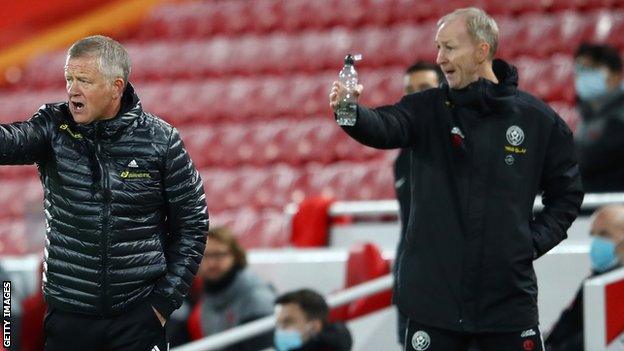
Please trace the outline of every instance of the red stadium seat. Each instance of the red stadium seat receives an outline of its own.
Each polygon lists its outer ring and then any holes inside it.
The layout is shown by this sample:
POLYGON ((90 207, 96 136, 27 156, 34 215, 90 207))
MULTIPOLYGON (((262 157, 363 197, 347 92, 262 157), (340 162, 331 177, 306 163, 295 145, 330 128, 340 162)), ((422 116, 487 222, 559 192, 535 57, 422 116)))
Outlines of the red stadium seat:
MULTIPOLYGON (((385 260, 376 245, 369 243, 357 244, 350 248, 346 268, 346 279, 345 288, 349 288, 366 282, 373 279, 382 277, 390 273, 390 267, 389 262, 385 260)), ((333 320, 348 320, 360 317, 367 314, 391 306, 392 291, 388 290, 352 302, 342 308, 333 309, 330 318, 333 320)))

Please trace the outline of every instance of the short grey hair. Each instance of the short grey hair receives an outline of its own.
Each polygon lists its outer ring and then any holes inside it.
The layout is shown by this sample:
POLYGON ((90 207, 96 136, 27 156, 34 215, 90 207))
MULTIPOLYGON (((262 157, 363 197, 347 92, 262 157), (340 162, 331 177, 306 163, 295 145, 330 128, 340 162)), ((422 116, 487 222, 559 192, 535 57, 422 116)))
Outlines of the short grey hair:
POLYGON ((112 80, 119 78, 123 78, 125 84, 127 84, 131 69, 131 64, 128 53, 124 47, 120 43, 109 37, 100 35, 95 35, 78 40, 69 48, 67 58, 93 57, 97 58, 99 68, 101 73, 112 80))
POLYGON ((490 47, 488 54, 490 60, 494 58, 498 45, 498 41, 499 31, 498 26, 494 19, 481 9, 474 7, 464 8, 458 9, 442 17, 438 22, 438 28, 444 24, 459 17, 466 19, 467 30, 470 36, 477 42, 486 42, 490 47))

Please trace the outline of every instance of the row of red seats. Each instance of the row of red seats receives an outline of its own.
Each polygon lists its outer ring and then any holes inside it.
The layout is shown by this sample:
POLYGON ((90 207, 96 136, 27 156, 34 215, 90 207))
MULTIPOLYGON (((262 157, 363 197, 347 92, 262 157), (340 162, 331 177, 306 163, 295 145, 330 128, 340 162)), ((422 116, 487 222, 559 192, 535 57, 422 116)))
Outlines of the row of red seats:
MULTIPOLYGON (((341 199, 380 199, 393 197, 391 162, 385 160, 382 152, 377 152, 378 157, 367 161, 353 162, 340 162, 329 165, 313 164, 297 168, 284 165, 278 165, 270 167, 245 167, 232 169, 206 168, 201 171, 210 211, 218 211, 243 207, 283 209, 288 203, 301 201, 306 196, 321 194, 341 199)), ((3 210, 0 214, 0 219, 14 219, 28 216, 40 221, 42 205, 42 186, 36 177, 26 179, 3 179, 0 195, 0 206, 3 210)))
MULTIPOLYGON (((293 34, 277 33, 265 36, 249 35, 238 37, 217 37, 198 40, 168 41, 154 41, 146 43, 127 43, 126 45, 133 63, 132 76, 133 81, 146 80, 199 79, 217 76, 272 74, 285 76, 289 73, 301 73, 316 74, 324 69, 340 70, 345 54, 355 52, 363 54, 364 60, 360 63, 360 67, 380 67, 392 65, 406 66, 417 59, 435 59, 436 49, 433 41, 435 24, 432 22, 422 26, 401 25, 389 27, 370 27, 357 30, 338 29, 327 31, 311 31, 293 34)), ((62 86, 64 81, 60 69, 64 63, 66 52, 57 51, 34 58, 26 67, 22 79, 24 87, 37 87, 62 86)))
MULTIPOLYGON (((211 226, 225 225, 232 229, 237 235, 239 240, 246 248, 269 247, 279 247, 288 245, 290 238, 290 224, 289 219, 282 211, 267 209, 261 210, 250 207, 243 207, 232 210, 226 211, 210 211, 211 226)), ((45 226, 39 222, 34 225, 29 225, 29 220, 17 217, 0 221, 0 256, 16 256, 41 252, 44 245, 44 234, 45 226)))
MULTIPOLYGON (((437 50, 433 41, 436 27, 435 22, 427 22, 420 25, 395 25, 388 27, 368 27, 357 30, 342 28, 325 31, 310 31, 293 34, 248 35, 237 37, 217 37, 200 40, 168 41, 154 41, 146 43, 129 43, 127 46, 133 61, 133 80, 145 80, 198 79, 204 77, 219 76, 270 74, 285 74, 289 72, 316 72, 328 69, 337 70, 341 65, 343 56, 349 52, 363 53, 364 59, 359 65, 363 67, 406 66, 417 59, 435 60, 437 50)), ((500 35, 499 56, 508 58, 524 55, 546 58, 555 52, 571 54, 582 41, 608 42, 624 48, 624 37, 618 34, 624 30, 624 10, 609 12, 601 11, 584 14, 576 12, 563 12, 552 15, 526 15, 518 18, 508 17, 499 17, 500 35)), ((34 59, 25 70, 23 80, 26 86, 34 85, 38 87, 61 86, 63 81, 60 71, 65 59, 65 51, 57 51, 34 59)))
POLYGON ((480 7, 495 15, 506 15, 536 12, 568 10, 580 10, 584 11, 609 7, 620 7, 624 5, 623 0, 454 0, 439 0, 416 2, 412 0, 318 0, 314 1, 302 0, 262 0, 258 1, 231 0, 227 1, 212 1, 165 5, 155 9, 136 31, 127 34, 131 37, 143 41, 147 41, 161 38, 182 39, 211 36, 216 34, 235 35, 243 33, 286 32, 297 32, 308 29, 324 29, 337 26, 358 27, 369 25, 384 26, 402 22, 411 23, 427 20, 436 20, 441 16, 457 8, 472 6, 480 7))
POLYGON ((181 133, 187 147, 194 161, 199 168, 211 167, 232 167, 246 165, 263 166, 278 163, 287 163, 293 165, 301 165, 313 162, 326 164, 342 160, 363 161, 370 159, 378 155, 378 151, 364 146, 349 138, 336 124, 331 115, 314 118, 307 118, 299 120, 276 120, 246 124, 230 124, 217 126, 195 125, 181 128, 181 133))
MULTIPOLYGON (((190 80, 171 82, 140 82, 136 84, 138 93, 146 110, 161 116, 176 125, 222 121, 237 121, 244 122, 254 118, 263 120, 277 116, 287 116, 298 117, 319 114, 331 114, 326 100, 331 82, 336 79, 336 72, 328 71, 322 74, 310 75, 245 77, 212 79, 200 81, 190 80)), ((561 101, 574 102, 573 61, 570 56, 555 55, 547 59, 537 59, 529 57, 520 57, 510 61, 519 68, 520 87, 547 101, 561 101)), ((396 66, 388 69, 372 70, 362 69, 359 78, 366 88, 361 103, 375 106, 396 101, 400 98, 402 86, 403 67, 396 66)), ((26 90, 22 90, 0 96, 0 123, 26 119, 44 102, 60 101, 65 99, 63 91, 61 87, 53 89, 39 90, 34 93, 26 90)))
MULTIPOLYGON (((328 94, 332 81, 337 79, 336 70, 316 75, 272 76, 225 78, 196 81, 187 80, 172 82, 136 82, 136 89, 145 109, 170 121, 176 126, 187 123, 204 123, 222 120, 246 122, 252 119, 264 119, 285 116, 299 117, 320 114, 332 115, 328 103, 328 94)), ((67 100, 62 87, 39 90, 36 95, 25 89, 0 96, 0 122, 9 122, 25 118, 35 112, 43 102, 67 100), (33 94, 39 99, 34 101, 33 94)), ((376 70, 362 70, 361 76, 366 89, 362 102, 373 105, 393 102, 400 99, 402 88, 403 67, 392 67, 388 69, 376 70)))
POLYGON ((294 168, 282 165, 270 168, 248 168, 233 170, 209 170, 202 171, 209 209, 217 211, 237 208, 243 206, 253 206, 257 208, 270 208, 281 209, 290 202, 300 202, 305 196, 322 195, 342 200, 358 200, 385 199, 394 197, 391 163, 383 160, 374 160, 367 162, 340 162, 325 166, 313 164, 302 168, 294 168))

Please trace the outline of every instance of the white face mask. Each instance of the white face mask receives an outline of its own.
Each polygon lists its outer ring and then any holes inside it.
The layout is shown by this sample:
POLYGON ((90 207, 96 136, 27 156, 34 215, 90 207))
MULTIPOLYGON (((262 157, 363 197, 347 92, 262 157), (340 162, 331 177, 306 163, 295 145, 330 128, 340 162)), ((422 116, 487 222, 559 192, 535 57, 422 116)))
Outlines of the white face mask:
POLYGON ((581 67, 577 67, 575 71, 575 89, 580 99, 585 101, 592 100, 601 96, 608 92, 607 81, 607 74, 602 70, 593 68, 581 67))
POLYGON ((293 329, 286 329, 276 328, 274 335, 274 344, 277 351, 288 351, 293 350, 299 348, 303 346, 303 340, 302 333, 297 330, 293 329))

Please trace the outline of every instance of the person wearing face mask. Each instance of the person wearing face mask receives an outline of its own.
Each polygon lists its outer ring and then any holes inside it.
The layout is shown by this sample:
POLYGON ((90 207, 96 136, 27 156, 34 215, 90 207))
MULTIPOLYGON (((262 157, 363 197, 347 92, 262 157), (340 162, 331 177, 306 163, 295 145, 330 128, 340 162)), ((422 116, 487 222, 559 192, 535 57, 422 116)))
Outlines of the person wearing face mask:
POLYGON ((624 87, 622 83, 623 62, 616 48, 605 45, 596 45, 584 43, 580 46, 575 55, 575 86, 579 102, 578 106, 582 119, 577 129, 575 137, 579 153, 579 162, 584 189, 588 192, 611 192, 624 191, 624 157, 621 151, 624 147, 624 87))
MULTIPOLYGON (((342 127, 347 134, 364 145, 382 149, 409 148, 412 161, 410 172, 410 207, 404 244, 398 256, 397 283, 394 298, 399 310, 409 318, 404 350, 429 351, 465 351, 473 341, 482 351, 543 351, 538 323, 537 284, 532 262, 566 239, 566 231, 579 213, 583 195, 572 133, 564 121, 545 102, 518 89, 518 75, 515 67, 495 57, 498 41, 498 25, 488 14, 478 8, 462 8, 439 19, 435 43, 438 48, 437 64, 441 67, 447 82, 439 87, 404 96, 397 104, 373 108, 357 104, 355 125, 342 127), (536 194, 541 194, 544 207, 539 213, 532 212, 536 194)), ((329 93, 329 105, 336 111, 348 88, 335 81, 329 93)), ((354 95, 361 95, 364 87, 360 84, 354 95)))
MULTIPOLYGON (((224 227, 217 227, 209 231, 203 259, 198 272, 198 277, 202 279, 203 290, 191 316, 195 319, 197 330, 191 336, 195 339, 212 335, 240 325, 272 314, 276 295, 272 286, 264 282, 252 271, 247 266, 247 260, 245 250, 241 247, 233 233, 224 227)), ((269 332, 231 346, 225 349, 235 351, 254 351, 263 350, 272 345, 272 333, 269 332)))
POLYGON ((352 339, 349 330, 342 323, 328 323, 329 308, 323 296, 310 289, 302 289, 281 295, 275 300, 276 328, 274 334, 274 345, 277 351, 349 351, 352 347, 352 339))
MULTIPOLYGON (((624 205, 611 205, 600 208, 594 213, 591 228, 592 243, 590 249, 590 258, 592 270, 591 278, 595 277, 622 267, 624 263, 624 205)), ((563 312, 553 327, 545 342, 547 351, 583 351, 584 345, 583 296, 583 285, 582 283, 572 303, 563 312)))

